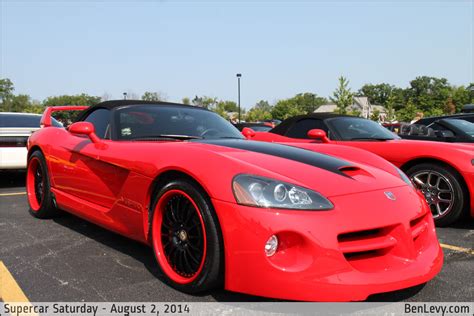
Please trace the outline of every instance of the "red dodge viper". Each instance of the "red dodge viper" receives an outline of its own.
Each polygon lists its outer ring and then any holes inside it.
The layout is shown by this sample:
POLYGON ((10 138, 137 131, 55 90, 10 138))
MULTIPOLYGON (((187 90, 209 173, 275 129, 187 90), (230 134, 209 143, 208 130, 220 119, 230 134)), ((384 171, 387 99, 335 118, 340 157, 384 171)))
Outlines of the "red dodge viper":
POLYGON ((376 122, 358 117, 328 113, 314 113, 309 115, 296 116, 288 119, 267 133, 254 133, 250 131, 246 131, 253 140, 283 143, 291 143, 298 142, 297 146, 318 151, 325 146, 320 143, 346 145, 367 150, 384 158, 403 170, 411 179, 414 184, 424 195, 432 211, 435 222, 438 226, 446 226, 451 224, 469 213, 474 217, 474 148, 472 144, 450 143, 401 139, 397 136, 376 122))
POLYGON ((402 289, 427 282, 439 272, 442 266, 443 255, 436 237, 432 215, 421 194, 416 191, 409 180, 399 169, 377 156, 365 151, 341 146, 321 146, 321 152, 316 152, 290 146, 246 140, 232 125, 213 112, 200 108, 178 104, 123 100, 105 102, 84 110, 79 119, 67 129, 51 127, 51 112, 79 108, 75 107, 53 107, 46 110, 42 120, 42 128, 29 138, 27 189, 31 215, 40 218, 51 217, 62 209, 118 233, 150 245, 169 285, 189 293, 195 293, 222 286, 229 290, 268 297, 298 300, 322 300, 326 301, 363 300, 372 294, 402 289))

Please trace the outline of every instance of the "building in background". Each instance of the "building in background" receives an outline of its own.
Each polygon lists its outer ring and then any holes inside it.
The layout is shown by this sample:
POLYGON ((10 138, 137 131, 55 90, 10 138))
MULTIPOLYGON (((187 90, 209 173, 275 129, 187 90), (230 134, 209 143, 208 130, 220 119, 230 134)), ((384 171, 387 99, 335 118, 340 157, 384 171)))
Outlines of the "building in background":
MULTIPOLYGON (((371 104, 368 98, 369 97, 362 96, 358 97, 353 97, 353 104, 350 106, 349 111, 360 113, 360 116, 369 119, 371 118, 374 112, 379 112, 379 117, 378 121, 383 122, 386 120, 387 113, 385 107, 379 105, 371 104)), ((336 104, 326 104, 321 106, 313 112, 317 113, 330 112, 334 112, 338 109, 336 104)))

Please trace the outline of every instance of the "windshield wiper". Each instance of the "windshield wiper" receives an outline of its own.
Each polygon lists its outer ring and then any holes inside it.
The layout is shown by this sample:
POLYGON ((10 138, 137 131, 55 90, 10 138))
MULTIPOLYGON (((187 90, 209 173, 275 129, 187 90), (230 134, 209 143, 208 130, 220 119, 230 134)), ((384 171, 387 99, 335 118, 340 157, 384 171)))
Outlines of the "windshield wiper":
POLYGON ((355 137, 353 138, 348 139, 351 140, 369 140, 380 141, 393 140, 393 138, 388 138, 378 137, 380 138, 374 137, 355 137))
POLYGON ((145 140, 162 139, 181 140, 201 139, 203 138, 198 136, 184 135, 162 134, 159 134, 161 135, 156 135, 146 136, 133 138, 130 140, 138 140, 136 141, 145 140))

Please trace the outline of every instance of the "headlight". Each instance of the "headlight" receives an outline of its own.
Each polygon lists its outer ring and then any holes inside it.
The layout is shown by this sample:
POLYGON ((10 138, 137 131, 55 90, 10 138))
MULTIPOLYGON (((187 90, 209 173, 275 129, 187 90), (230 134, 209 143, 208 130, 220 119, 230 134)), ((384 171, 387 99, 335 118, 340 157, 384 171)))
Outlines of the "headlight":
POLYGON ((415 188, 413 183, 412 182, 404 172, 398 168, 399 167, 394 166, 400 176, 401 179, 410 186, 410 187, 415 188))
POLYGON ((232 184, 234 195, 238 204, 250 206, 270 208, 294 209, 305 210, 328 210, 334 207, 330 201, 317 192, 288 183, 264 177, 243 174, 235 177, 232 184))

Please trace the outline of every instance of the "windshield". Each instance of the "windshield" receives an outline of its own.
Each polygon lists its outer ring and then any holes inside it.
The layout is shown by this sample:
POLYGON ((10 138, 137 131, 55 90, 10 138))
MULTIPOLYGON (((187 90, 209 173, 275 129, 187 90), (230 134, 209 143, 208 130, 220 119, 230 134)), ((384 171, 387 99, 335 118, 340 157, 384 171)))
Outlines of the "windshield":
MULTIPOLYGON (((0 113, 0 128, 40 128, 40 123, 41 115, 23 114, 12 114, 0 113)), ((62 127, 64 126, 52 117, 52 125, 56 127, 62 127)))
POLYGON ((115 113, 116 132, 118 140, 134 140, 160 138, 187 139, 203 138, 204 139, 235 138, 243 139, 242 134, 230 123, 216 113, 198 108, 194 108, 189 106, 173 105, 148 105, 143 105, 129 106, 118 109, 115 113))
POLYGON ((474 137, 474 124, 465 120, 459 119, 444 119, 452 125, 463 131, 463 132, 472 137, 474 137))
POLYGON ((373 121, 361 118, 353 117, 339 117, 327 121, 328 125, 340 136, 341 140, 386 140, 399 139, 394 134, 379 124, 373 121))

